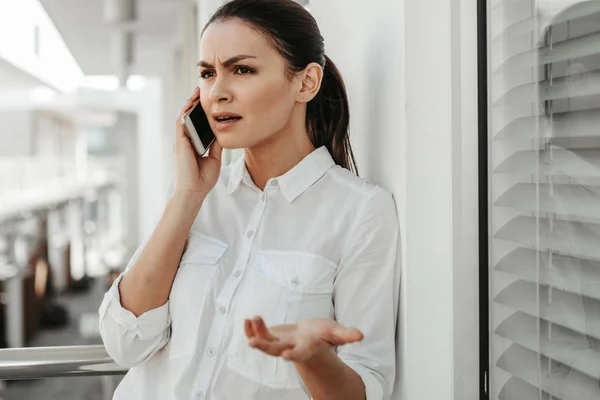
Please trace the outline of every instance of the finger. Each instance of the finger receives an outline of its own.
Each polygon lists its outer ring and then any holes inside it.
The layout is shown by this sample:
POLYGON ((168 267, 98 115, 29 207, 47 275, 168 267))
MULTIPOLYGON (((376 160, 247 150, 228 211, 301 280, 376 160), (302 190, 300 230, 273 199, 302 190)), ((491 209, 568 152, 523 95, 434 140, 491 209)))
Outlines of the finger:
POLYGON ((183 140, 181 139, 186 139, 189 137, 186 129, 184 123, 184 117, 185 113, 181 112, 178 116, 177 120, 176 121, 176 141, 183 140))
POLYGON ((245 333, 248 338, 251 338, 255 336, 255 334, 254 330, 252 326, 252 322, 250 320, 246 319, 244 321, 244 329, 245 333))
POLYGON ((340 325, 334 327, 331 333, 331 337, 334 343, 339 344, 339 345, 344 344, 356 342, 363 340, 364 336, 362 332, 355 328, 347 328, 340 325))
POLYGON ((189 147, 191 151, 191 145, 190 143, 186 143, 184 142, 186 141, 177 139, 174 144, 173 147, 173 153, 176 154, 179 150, 186 149, 183 151, 187 151, 188 146, 189 147))
POLYGON ((181 117, 185 114, 191 109, 194 104, 196 100, 189 98, 184 104, 181 108, 178 114, 177 118, 177 122, 181 124, 181 117))
POLYGON ((193 106, 199 99, 199 89, 197 86, 192 93, 192 95, 186 101, 179 111, 177 118, 177 122, 182 125, 183 125, 182 116, 189 112, 190 110, 193 106))
POLYGON ((199 87, 196 87, 192 93, 192 94, 184 106, 185 112, 183 113, 187 113, 199 100, 200 94, 199 87))
POLYGON ((176 129, 176 134, 174 146, 174 151, 176 152, 180 149, 187 149, 184 151, 193 150, 193 145, 192 147, 191 141, 184 126, 177 124, 176 129))
MULTIPOLYGON (((191 94, 190 93, 190 97, 187 99, 186 104, 191 104, 196 100, 199 98, 199 87, 195 87, 191 94)), ((182 107, 182 109, 185 109, 185 107, 182 107)))
POLYGON ((197 85, 194 89, 190 98, 194 101, 198 99, 200 96, 200 89, 197 85))
POLYGON ((252 321, 253 326, 256 333, 259 338, 272 340, 276 339, 276 337, 270 334, 265 324, 263 319, 260 317, 255 317, 252 321))
POLYGON ((195 87, 191 95, 187 100, 180 110, 177 116, 176 123, 176 142, 189 137, 187 130, 185 127, 185 121, 184 117, 191 109, 196 101, 198 101, 200 91, 199 87, 195 87))
POLYGON ((271 341, 255 337, 249 340, 249 345, 254 348, 258 349, 270 355, 275 356, 279 356, 285 351, 294 347, 293 343, 281 341, 271 341))
POLYGON ((215 139, 211 145, 209 149, 209 156, 216 159, 221 163, 222 157, 222 153, 223 149, 221 145, 219 143, 217 139, 215 139))

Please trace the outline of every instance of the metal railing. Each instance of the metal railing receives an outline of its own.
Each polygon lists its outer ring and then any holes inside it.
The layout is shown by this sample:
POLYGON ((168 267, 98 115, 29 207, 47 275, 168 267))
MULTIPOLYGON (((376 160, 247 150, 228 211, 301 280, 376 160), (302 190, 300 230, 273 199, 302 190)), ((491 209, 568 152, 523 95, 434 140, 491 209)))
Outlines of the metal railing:
POLYGON ((101 344, 91 346, 73 346, 0 349, 0 380, 13 380, 73 376, 95 376, 122 375, 126 373, 128 369, 115 364, 101 344))

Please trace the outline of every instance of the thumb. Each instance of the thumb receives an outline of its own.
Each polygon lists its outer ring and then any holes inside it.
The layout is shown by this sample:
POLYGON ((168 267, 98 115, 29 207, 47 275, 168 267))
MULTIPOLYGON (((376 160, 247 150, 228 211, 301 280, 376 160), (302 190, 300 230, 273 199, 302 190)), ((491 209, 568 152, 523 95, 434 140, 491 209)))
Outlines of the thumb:
POLYGON ((350 343, 354 342, 361 341, 364 337, 363 333, 359 330, 355 328, 347 328, 339 324, 332 329, 331 335, 335 342, 339 344, 350 343))

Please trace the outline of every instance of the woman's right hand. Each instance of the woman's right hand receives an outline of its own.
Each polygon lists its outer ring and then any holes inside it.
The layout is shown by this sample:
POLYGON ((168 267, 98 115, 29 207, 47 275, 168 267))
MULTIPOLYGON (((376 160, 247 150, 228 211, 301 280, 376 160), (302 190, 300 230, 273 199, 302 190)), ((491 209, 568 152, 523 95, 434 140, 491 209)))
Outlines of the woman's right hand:
POLYGON ((196 201, 201 204, 205 197, 216 184, 220 174, 221 164, 222 148, 216 139, 214 140, 208 152, 208 156, 200 157, 196 152, 190 141, 185 128, 181 123, 181 119, 183 115, 190 111, 195 102, 199 101, 200 89, 196 88, 190 97, 181 109, 176 122, 176 135, 174 149, 176 164, 176 177, 174 190, 174 194, 184 197, 189 200, 196 201))

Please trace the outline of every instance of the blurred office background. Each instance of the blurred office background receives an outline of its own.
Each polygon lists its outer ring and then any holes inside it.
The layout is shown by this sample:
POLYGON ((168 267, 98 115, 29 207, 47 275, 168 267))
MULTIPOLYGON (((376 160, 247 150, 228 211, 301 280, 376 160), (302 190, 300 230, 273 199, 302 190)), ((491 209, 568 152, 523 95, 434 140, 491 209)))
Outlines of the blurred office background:
MULTIPOLYGON (((345 77, 351 104, 351 138, 361 175, 393 192, 402 229, 402 282, 399 339, 398 388, 395 399, 418 400, 593 400, 600 398, 600 200, 600 143, 600 0, 304 0, 300 2, 316 17, 325 38, 327 52, 345 77)), ((98 333, 97 310, 104 292, 144 237, 150 234, 163 209, 166 188, 173 175, 173 126, 177 112, 196 85, 199 33, 210 16, 225 0, 0 0, 0 400, 109 399, 123 372, 104 353, 98 333)), ((226 151, 225 164, 239 156, 239 151, 226 151)))
MULTIPOLYGON (((201 23, 195 2, 162 0, 123 1, 117 0, 70 1, 2 0, 0 4, 0 289, 2 293, 0 311, 0 346, 8 348, 59 346, 100 345, 97 311, 105 289, 124 267, 143 236, 148 235, 160 212, 171 170, 172 127, 177 110, 193 88, 197 79, 195 68, 198 28, 201 23)), ((0 399, 108 399, 119 378, 118 374, 114 379, 110 376, 63 377, 35 380, 8 380, 2 384, 0 399)), ((58 354, 55 362, 68 361, 69 354, 58 354)), ((35 362, 22 355, 19 360, 35 362)))

